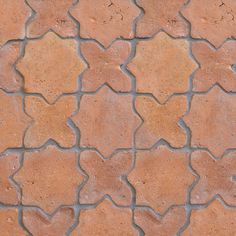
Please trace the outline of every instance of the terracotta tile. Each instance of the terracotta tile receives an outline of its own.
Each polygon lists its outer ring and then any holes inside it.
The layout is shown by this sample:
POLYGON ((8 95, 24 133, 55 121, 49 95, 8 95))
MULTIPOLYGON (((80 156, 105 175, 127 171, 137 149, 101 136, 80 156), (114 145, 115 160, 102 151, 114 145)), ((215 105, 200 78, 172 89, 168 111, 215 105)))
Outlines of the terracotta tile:
POLYGON ((192 136, 191 145, 195 147, 208 148, 212 154, 218 157, 222 155, 226 149, 232 148, 236 147, 235 139, 236 135, 235 131, 236 127, 236 97, 226 93, 218 87, 216 87, 206 94, 202 94, 194 95, 191 104, 191 108, 189 113, 184 119, 184 120, 191 130, 192 136))
POLYGON ((215 47, 219 47, 227 38, 236 37, 236 30, 235 32, 236 24, 235 18, 236 12, 236 2, 233 0, 223 0, 225 1, 217 0, 191 0, 186 8, 182 12, 183 14, 191 24, 191 31, 192 37, 197 38, 201 38, 209 40, 215 47))
POLYGON ((70 151, 62 151, 54 146, 50 146, 43 150, 31 152, 26 152, 24 156, 24 160, 22 168, 17 173, 14 177, 22 189, 23 196, 22 201, 24 205, 35 205, 41 208, 46 212, 52 214, 60 205, 71 205, 76 203, 77 195, 77 190, 83 179, 82 175, 79 172, 77 166, 77 153, 70 151))
POLYGON ((131 45, 129 42, 121 41, 115 41, 109 48, 105 50, 100 47, 97 43, 93 42, 86 42, 82 43, 81 48, 83 55, 89 64, 89 68, 84 72, 82 79, 82 90, 84 91, 91 92, 95 91, 104 84, 108 84, 111 87, 118 92, 127 92, 131 90, 131 80, 128 75, 124 73, 121 69, 121 65, 125 63, 125 60, 127 60, 131 52, 131 45))
POLYGON ((193 182, 195 178, 189 169, 188 162, 188 154, 183 152, 174 152, 170 150, 164 146, 160 146, 156 149, 152 149, 151 151, 138 151, 136 157, 136 163, 135 167, 131 172, 128 177, 129 182, 133 185, 136 191, 136 204, 149 206, 159 213, 163 214, 170 206, 175 205, 181 205, 185 204, 187 196, 188 189, 193 182))
POLYGON ((133 134, 138 126, 140 121, 137 115, 133 112, 132 103, 132 95, 119 95, 115 93, 107 87, 103 87, 95 95, 88 94, 83 96, 80 105, 79 111, 73 118, 73 120, 80 130, 80 145, 83 147, 95 147, 106 157, 112 154, 113 151, 120 148, 132 148, 133 142, 133 134))
POLYGON ((135 136, 136 144, 137 148, 150 148, 157 142, 162 139, 166 140, 168 142, 174 147, 181 147, 186 144, 187 138, 185 129, 180 126, 179 122, 182 117, 187 110, 187 101, 185 96, 180 96, 172 97, 166 104, 162 105, 157 102, 154 98, 146 96, 138 96, 135 102, 135 106, 137 111, 144 121, 137 131, 135 136))
POLYGON ((20 193, 18 188, 14 182, 12 181, 12 177, 14 173, 16 173, 20 166, 19 154, 5 154, 0 156, 0 202, 4 204, 9 204, 16 205, 19 203, 20 197, 20 193))
POLYGON ((28 236, 27 232, 23 230, 23 228, 19 225, 18 220, 18 211, 17 209, 9 208, 1 208, 0 211, 0 221, 1 235, 4 236, 28 236))
POLYGON ((9 43, 0 48, 0 88, 8 92, 14 92, 19 91, 22 85, 22 80, 21 76, 17 73, 14 67, 14 65, 19 57, 20 55, 21 47, 21 43, 17 42, 12 42, 14 43, 9 43))
POLYGON ((72 232, 71 236, 99 236, 106 235, 119 236, 123 235, 128 236, 138 236, 138 231, 136 231, 132 224, 132 212, 130 209, 122 208, 118 208, 112 204, 109 200, 105 200, 95 208, 90 209, 86 209, 81 210, 79 220, 79 224, 77 228, 72 232))
POLYGON ((0 102, 1 106, 0 111, 0 131, 1 135, 0 142, 0 153, 8 148, 18 148, 22 146, 23 140, 23 136, 26 129, 29 126, 31 119, 24 113, 22 105, 23 101, 22 102, 22 97, 17 95, 9 95, 2 91, 0 91, 0 102))
POLYGON ((216 200, 210 204, 207 208, 193 210, 193 211, 190 218, 190 224, 188 228, 181 234, 184 236, 194 236, 198 235, 207 236, 213 236, 218 235, 216 236, 236 235, 236 222, 235 220, 236 216, 236 212, 235 208, 227 208, 222 205, 219 200, 216 200))
POLYGON ((14 0, 8 1, 4 0, 0 0, 0 6, 1 4, 0 13, 1 18, 0 23, 0 46, 1 46, 10 40, 21 39, 25 38, 25 24, 31 14, 31 12, 30 8, 26 5, 24 0, 14 0))
POLYGON ((186 0, 147 0, 149 1, 143 0, 137 0, 137 4, 144 10, 144 14, 137 24, 137 29, 136 29, 138 37, 150 37, 161 30, 163 30, 175 37, 182 36, 186 36, 188 32, 188 26, 185 20, 180 16, 179 12, 184 5, 188 1, 186 0))
POLYGON ((236 176, 236 152, 232 152, 224 156, 222 159, 218 160, 211 156, 208 152, 204 151, 197 151, 192 154, 191 161, 193 169, 199 174, 200 178, 198 182, 192 191, 191 196, 191 202, 194 204, 205 204, 214 198, 217 194, 221 196, 227 204, 236 206, 236 181, 233 180, 233 177, 236 176))
POLYGON ((33 121, 31 125, 27 130, 25 135, 24 142, 27 147, 40 147, 50 139, 55 141, 62 147, 71 147, 76 144, 76 135, 74 130, 68 125, 68 121, 77 108, 77 101, 75 96, 64 96, 59 99, 56 103, 51 105, 45 102, 42 98, 34 96, 27 96, 25 99, 25 109, 28 115, 32 117, 33 121))
POLYGON ((53 103, 61 94, 66 93, 73 93, 78 90, 77 81, 79 75, 85 67, 84 63, 78 55, 77 50, 77 44, 75 40, 71 39, 63 39, 59 38, 55 33, 50 32, 41 39, 37 40, 29 41, 26 47, 24 56, 17 65, 18 70, 23 74, 25 83, 25 92, 30 93, 39 93, 43 95, 49 103, 53 103))
POLYGON ((133 158, 130 152, 121 152, 114 154, 111 159, 105 159, 96 152, 94 151, 86 151, 81 153, 80 160, 80 165, 83 170, 88 174, 89 178, 87 183, 85 184, 80 192, 80 203, 85 204, 93 204, 97 202, 103 198, 107 194, 114 200, 116 204, 121 205, 130 205, 132 198, 132 193, 130 188, 124 180, 122 180, 122 177, 126 176, 132 167, 133 158))
POLYGON ((211 88, 213 85, 218 84, 223 87, 226 91, 231 92, 231 91, 236 92, 236 72, 232 69, 231 65, 236 64, 236 42, 232 41, 227 41, 222 47, 217 50, 211 47, 206 43, 194 43, 192 47, 193 54, 201 66, 194 75, 193 84, 193 90, 199 92, 204 92, 211 88))
POLYGON ((173 39, 163 32, 161 32, 152 39, 151 40, 143 41, 138 42, 135 56, 131 62, 128 66, 128 69, 135 75, 137 82, 137 92, 142 93, 152 93, 162 104, 172 95, 176 93, 184 93, 188 91, 189 87, 189 77, 197 67, 197 65, 189 55, 189 42, 185 40, 181 39, 173 39))
POLYGON ((28 26, 27 31, 27 36, 31 38, 32 37, 39 37, 47 32, 47 31, 52 30, 58 34, 63 37, 73 37, 77 35, 77 26, 68 13, 69 10, 72 6, 75 0, 59 0, 61 1, 55 0, 27 0, 27 1, 31 7, 36 13, 28 26))
POLYGON ((120 38, 130 39, 134 37, 133 26, 134 21, 136 17, 140 14, 139 8, 134 4, 132 0, 95 0, 97 1, 89 0, 80 0, 78 4, 70 11, 72 15, 75 19, 79 21, 80 25, 80 33, 81 37, 86 38, 94 38, 106 47, 108 47, 115 39, 120 38))
POLYGON ((64 236, 67 231, 72 224, 73 224, 74 218, 74 214, 73 209, 69 208, 60 208, 53 216, 49 217, 45 215, 39 211, 35 210, 24 210, 23 213, 23 222, 25 226, 33 236, 64 236))
POLYGON ((157 216, 154 212, 149 209, 141 208, 136 208, 135 211, 134 215, 135 223, 140 226, 143 230, 145 234, 145 236, 152 236, 156 235, 167 236, 172 236, 176 235, 179 230, 184 224, 185 220, 185 216, 186 216, 184 208, 174 208, 170 209, 166 215, 162 217, 163 218, 157 216))

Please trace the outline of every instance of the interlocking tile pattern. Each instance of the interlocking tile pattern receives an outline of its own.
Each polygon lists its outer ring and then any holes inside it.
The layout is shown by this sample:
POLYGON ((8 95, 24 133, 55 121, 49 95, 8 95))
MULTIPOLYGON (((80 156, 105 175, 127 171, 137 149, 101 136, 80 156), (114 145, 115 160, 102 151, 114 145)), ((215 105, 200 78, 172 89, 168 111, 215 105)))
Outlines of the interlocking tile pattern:
POLYGON ((0 0, 0 197, 0 236, 231 236, 236 236, 236 4, 236 0, 0 0))

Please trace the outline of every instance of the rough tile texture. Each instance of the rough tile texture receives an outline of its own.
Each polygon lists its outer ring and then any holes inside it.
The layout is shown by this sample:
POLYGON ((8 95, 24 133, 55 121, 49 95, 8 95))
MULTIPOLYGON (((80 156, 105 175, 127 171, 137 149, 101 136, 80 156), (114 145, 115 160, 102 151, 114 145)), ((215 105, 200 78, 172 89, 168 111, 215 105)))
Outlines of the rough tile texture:
POLYGON ((25 99, 25 108, 26 112, 33 120, 30 126, 27 130, 25 134, 24 142, 27 147, 40 147, 49 140, 53 140, 58 143, 62 147, 72 147, 76 142, 76 138, 75 131, 69 126, 68 121, 77 108, 76 100, 75 96, 65 96, 58 99, 56 103, 52 104, 52 105, 45 102, 45 100, 39 97, 27 96, 25 99))
POLYGON ((227 38, 236 37, 236 30, 235 32, 236 24, 235 18, 236 12, 236 4, 235 0, 191 0, 186 8, 182 12, 183 14, 191 24, 191 34, 193 38, 202 38, 207 40, 216 47, 219 47, 227 38))
POLYGON ((105 157, 109 157, 115 149, 124 148, 132 148, 133 142, 133 134, 135 130, 138 127, 140 120, 137 115, 133 110, 132 105, 132 95, 127 95, 121 96, 115 93, 107 87, 103 87, 96 95, 87 94, 82 97, 80 105, 79 111, 73 118, 73 120, 80 130, 80 145, 84 147, 97 148, 105 157))
POLYGON ((72 0, 65 0, 61 1, 55 0, 26 0, 30 6, 36 13, 28 26, 27 31, 27 36, 32 38, 39 37, 46 33, 47 31, 52 30, 58 34, 63 37, 71 37, 76 36, 77 32, 77 25, 68 14, 68 10, 72 7, 72 4, 76 1, 72 0))
POLYGON ((85 66, 77 52, 77 44, 75 40, 71 39, 67 39, 67 40, 59 38, 56 34, 49 32, 41 40, 28 41, 25 47, 25 54, 18 63, 17 67, 24 77, 25 81, 24 90, 28 93, 38 93, 45 97, 46 100, 50 103, 54 103, 58 97, 64 93, 72 93, 76 92, 78 75, 82 72, 85 66))
POLYGON ((181 36, 186 36, 188 32, 188 29, 186 21, 180 15, 179 11, 188 0, 136 0, 137 4, 143 9, 145 14, 143 14, 142 18, 138 21, 137 25, 136 34, 139 37, 150 37, 161 30, 165 31, 171 35, 176 37, 181 36))
POLYGON ((140 13, 139 8, 134 4, 132 0, 95 0, 80 0, 78 4, 70 11, 72 15, 75 19, 79 21, 80 25, 80 33, 81 37, 86 38, 91 38, 95 39, 100 42, 103 46, 108 47, 115 39, 119 38, 132 39, 134 36, 133 26, 133 22, 140 13))
POLYGON ((27 5, 24 0, 14 0, 8 1, 4 0, 0 0, 0 7, 1 5, 0 12, 1 19, 0 22, 0 46, 3 46, 7 41, 11 40, 15 40, 24 39, 25 35, 25 25, 31 14, 31 10, 27 5))
POLYGON ((175 153, 170 150, 165 146, 161 146, 157 149, 154 149, 150 151, 141 151, 137 153, 136 158, 137 156, 135 167, 128 177, 131 184, 135 187, 136 191, 136 201, 138 205, 146 205, 151 207, 155 210, 160 213, 164 213, 170 206, 175 205, 182 205, 186 200, 188 188, 192 183, 194 179, 194 177, 191 173, 188 168, 188 158, 186 153, 179 152, 175 153))
POLYGON ((24 224, 32 235, 37 236, 64 236, 68 229, 71 225, 73 223, 74 215, 73 209, 69 208, 62 208, 56 212, 52 217, 49 217, 39 211, 35 210, 24 210, 23 215, 23 222, 24 224))
POLYGON ((236 236, 236 39, 236 0, 0 0, 0 197, 0 236, 236 236))
POLYGON ((91 235, 89 236, 105 235, 118 236, 122 235, 129 236, 134 236, 139 235, 137 231, 132 225, 132 210, 125 208, 118 208, 112 204, 109 200, 105 200, 94 209, 82 210, 80 214, 80 219, 79 224, 76 229, 72 232, 71 236, 84 236, 91 235), (91 222, 95 222, 92 228, 91 226, 91 222))
POLYGON ((201 209, 193 210, 192 214, 190 218, 190 224, 186 231, 181 235, 186 236, 194 236, 198 235, 211 236, 219 235, 220 236, 232 235, 236 235, 236 224, 235 220, 236 216, 236 212, 235 208, 230 209, 230 208, 224 206, 219 200, 216 200, 213 202, 206 208, 201 209))
POLYGON ((33 152, 26 152, 24 156, 24 165, 14 177, 15 181, 18 182, 22 189, 22 197, 23 204, 39 206, 48 213, 53 213, 59 206, 72 204, 76 202, 77 188, 82 183, 83 178, 76 166, 77 164, 77 153, 70 151, 64 152, 50 145, 47 149, 33 152))
POLYGON ((132 164, 132 157, 131 153, 125 152, 120 152, 116 154, 110 159, 104 159, 97 153, 93 151, 88 151, 82 153, 80 157, 80 163, 81 167, 89 176, 88 181, 82 189, 80 193, 80 202, 85 204, 98 202, 100 200, 107 194, 119 205, 127 205, 131 204, 132 197, 132 193, 130 188, 121 177, 124 176, 130 171, 132 164))
POLYGON ((137 92, 144 93, 150 93, 154 95, 159 102, 163 103, 172 95, 176 93, 184 93, 188 91, 189 85, 189 78, 192 73, 196 67, 196 64, 193 60, 189 55, 189 45, 188 41, 181 39, 177 40, 170 37, 165 33, 161 32, 152 39, 147 41, 140 41, 137 45, 136 51, 136 55, 128 66, 128 69, 134 74, 136 78, 137 88, 137 92), (165 68, 168 64, 168 69, 165 68))

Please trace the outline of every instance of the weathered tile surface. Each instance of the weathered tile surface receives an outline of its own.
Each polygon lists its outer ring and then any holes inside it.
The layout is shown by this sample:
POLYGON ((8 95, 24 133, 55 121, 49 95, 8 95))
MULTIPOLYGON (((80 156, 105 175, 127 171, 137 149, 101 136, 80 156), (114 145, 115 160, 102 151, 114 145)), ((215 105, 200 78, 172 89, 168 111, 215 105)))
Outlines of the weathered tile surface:
POLYGON ((0 232, 0 236, 191 236, 236 236, 236 231, 236 68, 236 0, 0 0, 0 232))

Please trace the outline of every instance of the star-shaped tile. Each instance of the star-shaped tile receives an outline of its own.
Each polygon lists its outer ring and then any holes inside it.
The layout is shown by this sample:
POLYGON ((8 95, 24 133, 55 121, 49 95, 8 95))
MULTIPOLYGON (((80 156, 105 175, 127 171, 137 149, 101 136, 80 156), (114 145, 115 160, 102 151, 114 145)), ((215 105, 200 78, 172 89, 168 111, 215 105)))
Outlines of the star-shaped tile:
POLYGON ((0 202, 4 204, 18 205, 20 199, 20 195, 19 190, 15 183, 12 181, 11 176, 15 173, 16 173, 20 166, 20 164, 19 155, 15 154, 8 154, 4 155, 1 155, 0 158, 0 202))
POLYGON ((1 135, 0 142, 0 152, 2 152, 8 148, 18 148, 22 147, 23 143, 23 136, 25 131, 30 124, 31 120, 24 112, 23 106, 23 100, 21 96, 15 95, 10 95, 0 90, 0 131, 1 135))
POLYGON ((163 214, 170 207, 174 205, 182 205, 186 203, 187 195, 189 188, 193 182, 195 178, 190 170, 189 165, 188 153, 182 152, 176 152, 172 151, 165 146, 159 146, 158 148, 146 151, 138 151, 136 155, 136 161, 134 169, 131 172, 128 177, 129 182, 132 184, 136 191, 136 204, 148 206, 161 214, 163 214))
POLYGON ((63 37, 72 37, 76 36, 77 32, 77 26, 68 13, 69 10, 75 2, 75 0, 59 0, 61 1, 55 0, 27 0, 28 3, 36 13, 36 14, 28 26, 27 31, 27 36, 31 38, 39 37, 48 31, 52 30, 58 34, 63 37))
POLYGON ((0 222, 1 236, 28 236, 28 234, 20 225, 18 220, 19 216, 18 216, 19 214, 18 209, 10 208, 1 208, 0 211, 0 222))
POLYGON ((172 236, 176 235, 180 228, 184 225, 186 214, 184 209, 182 208, 171 208, 163 217, 159 217, 151 210, 147 208, 136 208, 134 212, 134 219, 136 224, 142 228, 145 234, 145 236, 155 236, 153 235, 159 236, 157 235, 164 236, 172 236))
POLYGON ((185 145, 187 140, 186 132, 184 128, 180 126, 179 122, 182 117, 187 110, 187 101, 185 96, 179 96, 173 97, 165 104, 159 104, 154 98, 146 96, 138 96, 135 102, 135 106, 137 111, 144 121, 137 131, 135 137, 136 144, 138 148, 149 148, 153 146, 157 142, 162 139, 170 143, 171 146, 176 147, 181 147, 185 145))
POLYGON ((120 38, 130 39, 134 37, 133 26, 133 22, 140 13, 139 8, 134 4, 132 0, 80 0, 78 4, 71 10, 71 13, 74 18, 79 21, 80 25, 80 33, 81 37, 86 38, 92 38, 97 40, 107 48, 115 39, 120 38))
POLYGON ((41 40, 32 40, 27 43, 24 57, 18 62, 17 67, 24 77, 25 86, 25 92, 30 93, 39 93, 43 95, 49 103, 54 103, 58 97, 64 93, 73 93, 77 91, 78 84, 77 81, 79 75, 83 70, 85 66, 83 60, 78 56, 77 49, 77 42, 72 39, 62 39, 52 32, 48 32, 41 40))
POLYGON ((203 0, 191 0, 187 6, 182 12, 183 14, 191 24, 191 31, 192 37, 197 38, 201 38, 209 40, 215 47, 219 47, 227 38, 236 37, 236 22, 235 18, 236 14, 236 0, 207 0, 209 1, 203 0))
POLYGON ((7 44, 0 48, 0 88, 8 92, 15 92, 19 90, 21 86, 22 82, 22 80, 20 76, 16 71, 14 67, 14 65, 20 55, 21 43, 17 42, 12 42, 7 44))
POLYGON ((193 85, 193 90, 199 92, 204 92, 210 89, 213 85, 218 84, 227 91, 232 92, 230 91, 236 92, 236 73, 232 67, 236 62, 236 41, 228 41, 221 47, 217 50, 211 47, 206 43, 202 42, 198 43, 194 43, 192 46, 192 51, 194 56, 201 66, 194 74, 193 85))
POLYGON ((31 11, 29 7, 27 5, 24 0, 0 0, 0 14, 1 18, 0 23, 0 47, 8 41, 10 40, 23 39, 25 36, 25 26, 26 22, 30 16, 31 15, 31 11))
POLYGON ((133 134, 141 121, 133 110, 132 103, 132 99, 133 99, 131 95, 119 95, 115 93, 107 87, 104 87, 95 94, 87 94, 82 97, 80 104, 79 112, 73 117, 73 121, 80 130, 81 137, 80 138, 80 145, 83 147, 94 147, 98 149, 100 153, 107 157, 111 155, 113 151, 122 148, 132 148, 133 142, 133 134))
POLYGON ((187 0, 147 0, 137 0, 137 4, 144 10, 144 14, 141 18, 137 23, 137 29, 136 29, 138 37, 150 37, 159 31, 163 30, 175 37, 180 36, 185 36, 188 32, 188 26, 185 20, 180 16, 179 11, 183 7, 187 0))
POLYGON ((117 41, 111 45, 108 49, 104 50, 99 45, 94 42, 88 42, 82 43, 81 48, 82 53, 85 58, 89 64, 89 68, 84 72, 82 80, 82 90, 84 91, 91 92, 95 91, 104 84, 108 84, 108 85, 118 92, 127 92, 131 90, 131 80, 128 75, 124 73, 121 69, 121 65, 125 63, 125 60, 127 60, 131 52, 131 45, 129 42, 121 41, 117 41))
POLYGON ((87 183, 85 184, 80 193, 80 203, 85 204, 93 204, 97 202, 103 198, 106 194, 110 196, 118 205, 130 205, 132 198, 132 193, 130 187, 122 180, 122 176, 127 175, 131 169, 133 160, 131 153, 127 152, 121 152, 117 153, 110 159, 105 159, 96 152, 94 151, 86 151, 81 153, 80 162, 81 168, 88 174, 89 178, 87 183))
POLYGON ((191 75, 197 67, 196 62, 190 57, 189 50, 189 41, 182 39, 174 39, 163 32, 161 32, 152 39, 138 42, 135 56, 128 65, 128 69, 136 76, 137 92, 142 93, 151 93, 162 103, 166 102, 170 96, 176 93, 186 93, 189 89, 189 79, 191 75))
POLYGON ((27 130, 25 135, 24 142, 27 147, 40 147, 50 139, 55 141, 62 147, 72 147, 76 142, 76 137, 75 132, 67 123, 69 118, 70 118, 77 108, 77 104, 76 97, 72 96, 64 96, 59 99, 56 103, 51 105, 45 102, 45 100, 39 97, 33 96, 27 96, 25 99, 25 109, 27 114, 33 119, 33 123, 31 125, 27 130))
POLYGON ((236 206, 236 181, 233 179, 236 174, 236 152, 232 152, 226 155, 221 159, 216 159, 209 154, 208 152, 204 151, 197 151, 192 154, 191 160, 192 166, 200 178, 196 185, 193 189, 191 195, 191 202, 194 204, 205 204, 214 198, 217 194, 221 196, 227 204, 236 206))
POLYGON ((22 190, 22 203, 25 205, 32 205, 37 206, 44 210, 47 214, 52 214, 56 209, 62 205, 71 205, 76 204, 78 187, 84 179, 78 170, 77 165, 78 160, 77 153, 72 151, 63 151, 53 146, 49 146, 44 150, 25 152, 23 164, 21 168, 14 177, 16 181, 20 186, 22 190))
POLYGON ((236 131, 236 97, 226 93, 218 87, 215 87, 206 94, 195 94, 191 102, 191 107, 190 111, 188 115, 184 117, 184 120, 191 131, 192 136, 191 141, 191 145, 194 147, 207 148, 214 156, 219 157, 223 154, 226 149, 236 148, 236 131))
POLYGON ((236 212, 235 208, 230 208, 226 207, 217 199, 210 204, 210 205, 205 208, 196 209, 192 210, 190 217, 190 223, 186 230, 180 235, 185 236, 199 236, 197 235, 206 236, 231 236, 236 235, 236 212))
POLYGON ((64 236, 69 228, 73 223, 74 218, 74 214, 73 209, 69 208, 59 208, 53 216, 49 217, 41 212, 37 210, 24 210, 23 213, 23 222, 25 226, 33 236, 64 236))
POLYGON ((109 236, 138 236, 138 231, 133 227, 132 220, 132 213, 131 209, 127 208, 119 208, 113 205, 112 202, 106 199, 95 208, 87 209, 81 209, 79 219, 79 224, 75 230, 74 230, 70 236, 109 236))

